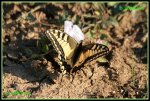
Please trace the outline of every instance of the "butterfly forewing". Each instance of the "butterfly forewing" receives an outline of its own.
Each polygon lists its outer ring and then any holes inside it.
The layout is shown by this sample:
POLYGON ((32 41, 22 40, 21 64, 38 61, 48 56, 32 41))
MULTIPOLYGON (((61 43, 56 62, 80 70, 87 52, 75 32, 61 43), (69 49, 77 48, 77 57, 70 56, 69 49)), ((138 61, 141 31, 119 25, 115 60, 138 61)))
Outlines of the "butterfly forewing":
POLYGON ((60 54, 64 55, 63 49, 62 49, 60 44, 57 40, 58 35, 59 33, 55 30, 47 30, 45 33, 45 34, 47 37, 51 42, 57 53, 60 54))
POLYGON ((75 63, 74 67, 79 67, 80 65, 85 63, 86 62, 90 61, 99 57, 104 57, 108 54, 109 50, 110 49, 106 46, 101 44, 98 44, 94 43, 96 44, 91 44, 83 46, 80 54, 76 62, 75 63))
POLYGON ((55 30, 52 29, 48 30, 47 29, 46 33, 45 33, 48 38, 51 42, 53 46, 57 52, 59 54, 64 58, 67 63, 68 61, 68 64, 71 64, 72 62, 72 56, 74 55, 74 51, 75 51, 78 45, 77 41, 75 40, 71 37, 65 33, 59 30, 55 30))

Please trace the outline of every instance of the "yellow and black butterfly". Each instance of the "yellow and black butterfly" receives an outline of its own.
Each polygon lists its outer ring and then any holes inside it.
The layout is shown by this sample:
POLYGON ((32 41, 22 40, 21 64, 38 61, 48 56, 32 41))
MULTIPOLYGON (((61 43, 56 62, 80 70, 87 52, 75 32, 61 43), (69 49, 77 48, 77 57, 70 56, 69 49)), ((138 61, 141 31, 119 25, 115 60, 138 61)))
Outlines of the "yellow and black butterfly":
POLYGON ((58 59, 56 60, 60 66, 63 73, 64 75, 67 71, 71 73, 78 71, 76 70, 80 69, 87 61, 90 61, 99 57, 103 57, 107 55, 109 52, 109 48, 106 46, 101 44, 95 43, 86 45, 82 45, 82 41, 84 38, 83 34, 80 29, 76 25, 72 26, 71 22, 69 21, 64 23, 67 24, 64 26, 68 26, 70 23, 70 27, 66 27, 64 31, 65 32, 58 30, 50 29, 45 32, 45 34, 50 41, 51 41, 52 45, 57 53, 58 53, 58 59))

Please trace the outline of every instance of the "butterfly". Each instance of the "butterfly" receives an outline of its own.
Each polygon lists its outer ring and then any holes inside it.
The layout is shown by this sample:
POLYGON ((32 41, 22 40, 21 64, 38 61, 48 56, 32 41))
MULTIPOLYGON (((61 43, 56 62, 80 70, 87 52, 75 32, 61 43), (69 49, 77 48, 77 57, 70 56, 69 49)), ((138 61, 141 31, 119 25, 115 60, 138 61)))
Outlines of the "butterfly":
POLYGON ((84 35, 81 30, 77 25, 72 25, 74 24, 70 21, 65 21, 64 26, 64 31, 54 29, 50 29, 45 32, 45 34, 50 41, 51 43, 58 55, 56 60, 59 65, 60 65, 60 68, 63 74, 66 74, 68 71, 70 74, 75 72, 82 67, 83 67, 86 62, 91 61, 98 58, 99 57, 103 57, 109 54, 109 48, 103 44, 93 43, 86 45, 82 45, 82 41, 84 40, 84 35))

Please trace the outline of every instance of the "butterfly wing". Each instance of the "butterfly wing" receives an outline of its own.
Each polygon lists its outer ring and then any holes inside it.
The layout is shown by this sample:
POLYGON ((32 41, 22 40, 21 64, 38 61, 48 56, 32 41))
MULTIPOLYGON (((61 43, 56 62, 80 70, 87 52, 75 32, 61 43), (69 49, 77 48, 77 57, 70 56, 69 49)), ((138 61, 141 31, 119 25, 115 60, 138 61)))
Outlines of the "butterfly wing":
POLYGON ((93 43, 95 44, 91 44, 83 46, 81 50, 80 55, 79 54, 78 58, 75 59, 76 61, 74 65, 75 68, 81 66, 85 63, 92 60, 97 58, 100 57, 106 57, 104 56, 108 55, 109 51, 109 48, 106 46, 101 44, 93 43))
POLYGON ((48 38, 51 42, 56 51, 60 56, 61 57, 58 57, 61 61, 66 62, 68 63, 66 64, 70 64, 68 65, 72 64, 72 58, 74 54, 74 52, 78 46, 78 44, 76 40, 75 40, 71 37, 65 33, 59 30, 49 29, 51 30, 47 30, 46 33, 45 33, 48 38))

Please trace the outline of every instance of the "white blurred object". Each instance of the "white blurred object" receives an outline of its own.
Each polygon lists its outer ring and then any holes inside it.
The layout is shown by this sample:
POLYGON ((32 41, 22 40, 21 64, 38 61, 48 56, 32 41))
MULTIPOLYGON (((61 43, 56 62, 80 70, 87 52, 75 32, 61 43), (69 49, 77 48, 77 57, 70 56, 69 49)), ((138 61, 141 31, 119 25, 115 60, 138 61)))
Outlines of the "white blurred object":
POLYGON ((68 34, 72 29, 73 25, 74 24, 70 21, 65 21, 64 26, 64 32, 71 36, 72 35, 68 34))
POLYGON ((70 21, 65 21, 64 26, 64 32, 75 39, 79 44, 83 39, 84 41, 84 35, 81 30, 77 25, 72 25, 74 24, 70 21))

